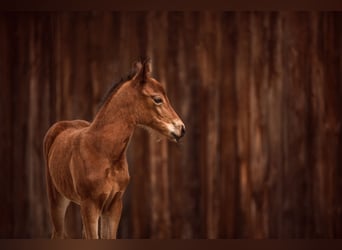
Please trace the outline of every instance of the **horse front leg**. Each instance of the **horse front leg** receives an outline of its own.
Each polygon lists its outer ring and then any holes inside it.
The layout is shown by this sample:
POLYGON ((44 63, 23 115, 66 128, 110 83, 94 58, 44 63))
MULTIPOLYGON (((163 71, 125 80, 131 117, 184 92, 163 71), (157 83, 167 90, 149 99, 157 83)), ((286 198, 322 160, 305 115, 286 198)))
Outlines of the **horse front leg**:
POLYGON ((83 201, 81 204, 81 215, 84 229, 85 233, 85 238, 88 239, 98 239, 98 223, 100 214, 100 210, 95 202, 90 200, 86 200, 88 201, 83 201))
POLYGON ((116 239, 117 236, 117 232, 122 212, 122 192, 118 192, 115 196, 111 203, 103 213, 101 217, 101 238, 104 239, 116 239))

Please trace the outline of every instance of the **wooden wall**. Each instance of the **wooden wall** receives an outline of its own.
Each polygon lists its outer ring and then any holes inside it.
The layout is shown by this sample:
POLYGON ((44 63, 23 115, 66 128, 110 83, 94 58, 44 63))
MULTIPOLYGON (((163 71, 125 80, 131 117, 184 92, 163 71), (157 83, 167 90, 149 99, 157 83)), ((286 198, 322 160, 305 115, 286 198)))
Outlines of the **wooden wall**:
MULTIPOLYGON (((141 55, 149 55, 153 60, 154 76, 165 84, 171 102, 186 124, 187 134, 180 144, 171 143, 137 129, 127 153, 130 165, 131 181, 125 197, 125 205, 119 231, 120 238, 265 238, 342 237, 342 135, 341 131, 342 105, 342 17, 341 13, 315 13, 155 12, 13 13, 0 13, 0 100, 1 116, 0 137, 1 167, 0 238, 49 237, 51 228, 48 215, 42 149, 43 136, 50 125, 59 120, 70 119, 92 119, 104 94, 110 85, 128 72, 133 61, 141 55)), ((80 219, 77 215, 72 226, 80 231, 80 219)), ((78 213, 76 205, 67 212, 72 215, 78 213)))

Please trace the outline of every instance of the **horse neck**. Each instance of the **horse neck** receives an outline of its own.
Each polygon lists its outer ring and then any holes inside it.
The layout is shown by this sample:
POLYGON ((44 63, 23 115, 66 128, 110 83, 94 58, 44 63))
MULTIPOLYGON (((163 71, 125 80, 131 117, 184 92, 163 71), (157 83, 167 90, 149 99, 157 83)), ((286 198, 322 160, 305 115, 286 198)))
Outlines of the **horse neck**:
POLYGON ((101 140, 105 143, 107 141, 111 141, 113 146, 117 146, 117 143, 124 142, 127 144, 133 132, 136 125, 134 111, 134 95, 128 93, 129 88, 125 87, 121 87, 118 92, 113 94, 109 99, 100 109, 94 119, 89 128, 89 132, 97 136, 101 140))

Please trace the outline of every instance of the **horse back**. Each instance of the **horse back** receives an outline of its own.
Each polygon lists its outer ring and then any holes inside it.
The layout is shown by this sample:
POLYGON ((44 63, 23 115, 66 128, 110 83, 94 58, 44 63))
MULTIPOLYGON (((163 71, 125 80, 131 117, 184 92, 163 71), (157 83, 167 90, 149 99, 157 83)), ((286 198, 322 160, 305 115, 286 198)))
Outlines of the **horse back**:
POLYGON ((43 146, 44 144, 44 154, 47 160, 50 149, 52 145, 57 137, 59 135, 64 131, 69 130, 67 129, 76 130, 81 129, 89 126, 90 123, 84 120, 74 120, 70 121, 63 121, 57 122, 50 127, 45 136, 43 146))

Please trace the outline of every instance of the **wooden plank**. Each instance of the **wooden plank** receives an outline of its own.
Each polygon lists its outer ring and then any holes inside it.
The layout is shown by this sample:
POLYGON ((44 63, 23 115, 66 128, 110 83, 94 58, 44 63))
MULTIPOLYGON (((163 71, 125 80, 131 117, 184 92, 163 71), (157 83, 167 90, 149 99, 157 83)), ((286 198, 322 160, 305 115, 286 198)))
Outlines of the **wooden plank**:
POLYGON ((264 107, 266 111, 265 118, 266 133, 268 148, 268 158, 269 172, 265 181, 266 189, 266 201, 268 205, 266 209, 268 218, 264 223, 267 224, 267 234, 264 236, 273 238, 278 237, 282 227, 281 212, 279 208, 283 206, 282 193, 283 184, 282 182, 283 154, 284 154, 282 141, 286 139, 283 138, 284 110, 284 94, 282 78, 282 22, 282 16, 278 13, 270 13, 268 16, 268 28, 270 31, 268 35, 268 41, 265 42, 269 52, 268 57, 268 72, 267 87, 266 91, 267 95, 265 99, 264 107))
MULTIPOLYGON (((197 53, 199 44, 199 26, 200 14, 196 12, 188 12, 183 15, 182 23, 179 28, 178 47, 184 53, 178 53, 177 59, 179 67, 179 80, 169 85, 173 86, 176 95, 172 101, 176 100, 176 103, 173 103, 175 109, 185 124, 187 133, 178 145, 173 144, 169 145, 177 148, 176 155, 180 157, 174 161, 175 165, 171 165, 170 168, 179 168, 180 177, 174 176, 175 181, 174 185, 180 189, 179 195, 174 192, 173 196, 179 196, 180 204, 180 213, 182 217, 182 221, 181 230, 176 233, 182 238, 200 238, 199 228, 201 228, 199 204, 200 206, 200 196, 195 194, 199 194, 200 190, 200 181, 199 183, 200 170, 198 167, 198 159, 195 145, 200 137, 198 129, 198 119, 196 114, 201 112, 200 106, 200 102, 196 102, 199 93, 198 84, 201 77, 199 64, 195 63, 198 59, 197 53)), ((175 155, 168 156, 173 159, 175 155)))
MULTIPOLYGON (((167 37, 168 41, 167 56, 168 60, 167 73, 167 94, 175 110, 179 110, 180 99, 181 92, 179 89, 181 84, 186 84, 180 80, 181 74, 184 82, 184 78, 185 70, 181 68, 180 61, 183 62, 182 58, 184 58, 186 52, 183 50, 184 46, 184 41, 181 35, 183 30, 184 18, 184 13, 179 13, 169 12, 167 15, 167 30, 168 34, 167 37)), ((170 143, 168 147, 169 184, 170 188, 169 192, 170 194, 170 208, 171 230, 172 230, 171 234, 172 238, 187 238, 192 233, 190 228, 187 227, 184 216, 185 211, 184 210, 185 191, 184 186, 184 170, 182 169, 183 165, 181 162, 181 153, 178 146, 170 143)))
POLYGON ((11 123, 13 127, 12 134, 12 140, 13 144, 12 153, 12 166, 13 170, 12 181, 12 197, 16 197, 13 200, 13 233, 12 237, 29 237, 28 210, 22 209, 28 206, 27 177, 29 169, 26 163, 26 155, 25 153, 26 147, 25 143, 27 139, 27 127, 29 96, 29 68, 26 66, 29 65, 28 54, 29 50, 27 40, 29 36, 30 18, 29 14, 23 15, 14 14, 13 25, 11 28, 10 41, 13 47, 10 56, 10 67, 16 70, 11 70, 11 83, 13 99, 12 100, 13 114, 11 123))
POLYGON ((0 127, 0 135, 2 139, 0 145, 0 158, 2 162, 2 174, 0 178, 2 185, 3 195, 2 193, 3 201, 0 205, 1 217, 0 238, 13 237, 13 221, 14 219, 12 203, 13 191, 12 187, 13 175, 12 153, 13 149, 12 131, 13 127, 12 118, 14 114, 12 110, 13 108, 13 89, 10 83, 11 81, 11 50, 8 48, 11 48, 10 32, 13 25, 11 15, 8 14, 0 16, 0 36, 7 39, 0 39, 0 81, 1 85, 0 98, 0 110, 2 119, 2 123, 0 127))
POLYGON ((250 116, 250 82, 249 75, 251 74, 250 69, 250 49, 250 30, 249 26, 250 20, 250 14, 246 13, 237 13, 237 28, 238 26, 237 38, 238 42, 236 50, 236 72, 235 76, 237 99, 237 154, 239 169, 239 193, 240 197, 239 212, 238 216, 240 220, 238 224, 237 233, 239 237, 251 237, 250 208, 249 204, 251 197, 250 182, 248 173, 248 169, 250 164, 250 136, 249 132, 250 116))
POLYGON ((267 215, 264 211, 267 210, 267 200, 265 197, 267 190, 267 178, 269 173, 268 150, 268 137, 266 133, 268 128, 265 126, 268 105, 267 101, 269 61, 269 56, 267 48, 268 35, 267 33, 269 23, 265 13, 252 13, 250 17, 251 45, 251 70, 250 79, 249 105, 250 118, 249 123, 250 145, 250 164, 248 168, 251 191, 250 209, 251 237, 256 238, 264 238, 268 232, 267 215))
MULTIPOLYGON (((336 170, 335 175, 335 186, 334 190, 335 194, 334 199, 334 205, 332 217, 333 221, 333 233, 332 237, 338 238, 342 237, 342 224, 338 222, 342 220, 342 200, 339 194, 339 190, 342 190, 342 171, 341 167, 342 159, 340 152, 342 152, 342 133, 340 132, 338 136, 337 161, 335 165, 334 165, 336 170)), ((338 102, 337 107, 342 107, 341 99, 342 101, 342 90, 341 86, 342 80, 341 74, 337 73, 342 71, 342 34, 341 29, 342 17, 341 13, 333 13, 334 26, 335 42, 338 58, 334 63, 336 63, 336 80, 337 88, 336 92, 338 97, 338 102)), ((341 125, 342 116, 341 109, 337 109, 339 116, 338 121, 341 125)), ((341 128, 338 129, 341 131, 341 128)))
MULTIPOLYGON (((334 203, 335 195, 339 196, 339 192, 336 188, 337 178, 337 172, 339 167, 336 162, 340 155, 339 144, 340 146, 339 137, 341 130, 341 114, 340 103, 341 105, 340 94, 341 84, 338 79, 340 75, 339 60, 336 53, 337 46, 342 46, 336 42, 339 40, 335 39, 339 32, 334 33, 334 26, 333 15, 326 13, 322 14, 322 27, 324 35, 323 46, 323 53, 324 81, 322 81, 324 102, 323 124, 321 132, 323 139, 323 144, 321 148, 324 165, 324 173, 320 177, 320 198, 322 202, 324 201, 322 212, 322 221, 321 223, 325 230, 321 232, 323 236, 330 238, 334 236, 334 228, 335 220, 333 217, 335 208, 334 203)), ((322 174, 323 169, 319 170, 322 174)))
POLYGON ((219 136, 218 135, 219 113, 219 90, 218 85, 220 81, 221 74, 221 69, 219 63, 219 54, 221 49, 220 28, 220 24, 218 21, 218 16, 216 13, 204 12, 199 17, 203 22, 199 29, 199 41, 198 58, 200 75, 202 79, 201 91, 204 96, 202 106, 203 108, 205 120, 202 120, 204 128, 207 132, 205 137, 202 143, 203 151, 206 155, 206 159, 201 166, 201 172, 205 187, 202 191, 204 201, 202 209, 205 209, 205 238, 217 238, 218 218, 218 198, 216 190, 218 189, 218 157, 217 153, 219 136), (210 47, 210 44, 216 44, 214 52, 210 47))
POLYGON ((220 211, 219 238, 232 238, 237 237, 238 214, 239 202, 239 171, 237 163, 237 120, 236 80, 236 72, 235 55, 237 43, 236 35, 237 35, 236 13, 224 13, 222 19, 222 45, 223 43, 221 54, 221 60, 223 73, 221 83, 219 84, 220 98, 220 124, 219 131, 220 139, 219 143, 220 161, 220 211))
POLYGON ((311 213, 309 196, 306 190, 310 190, 310 183, 307 182, 307 175, 311 172, 307 164, 308 146, 307 141, 309 130, 308 116, 310 115, 307 99, 310 92, 310 81, 309 77, 310 73, 307 45, 309 43, 308 34, 308 15, 305 13, 296 13, 298 14, 287 15, 284 25, 284 37, 290 37, 284 45, 284 53, 287 53, 284 58, 284 63, 288 64, 288 71, 283 72, 288 76, 284 81, 284 85, 286 85, 286 113, 287 119, 286 124, 287 136, 284 170, 284 181, 283 185, 287 188, 283 190, 284 207, 283 214, 283 237, 305 237, 305 232, 304 227, 307 217, 305 216, 311 213))
POLYGON ((49 110, 43 108, 49 106, 42 102, 48 98, 49 76, 49 70, 44 60, 47 54, 44 53, 43 43, 47 40, 45 36, 48 32, 47 25, 49 25, 49 21, 46 17, 39 15, 33 15, 31 19, 28 38, 29 47, 28 51, 29 69, 29 92, 27 93, 30 97, 28 105, 28 113, 27 124, 28 122, 26 145, 26 161, 28 186, 27 187, 29 200, 28 201, 28 223, 31 228, 30 237, 43 235, 47 237, 46 217, 48 217, 47 210, 47 199, 46 194, 40 187, 45 186, 44 178, 42 174, 43 170, 39 166, 43 166, 42 147, 42 141, 36 139, 44 137, 44 130, 40 127, 44 122, 44 118, 49 116, 49 110))

